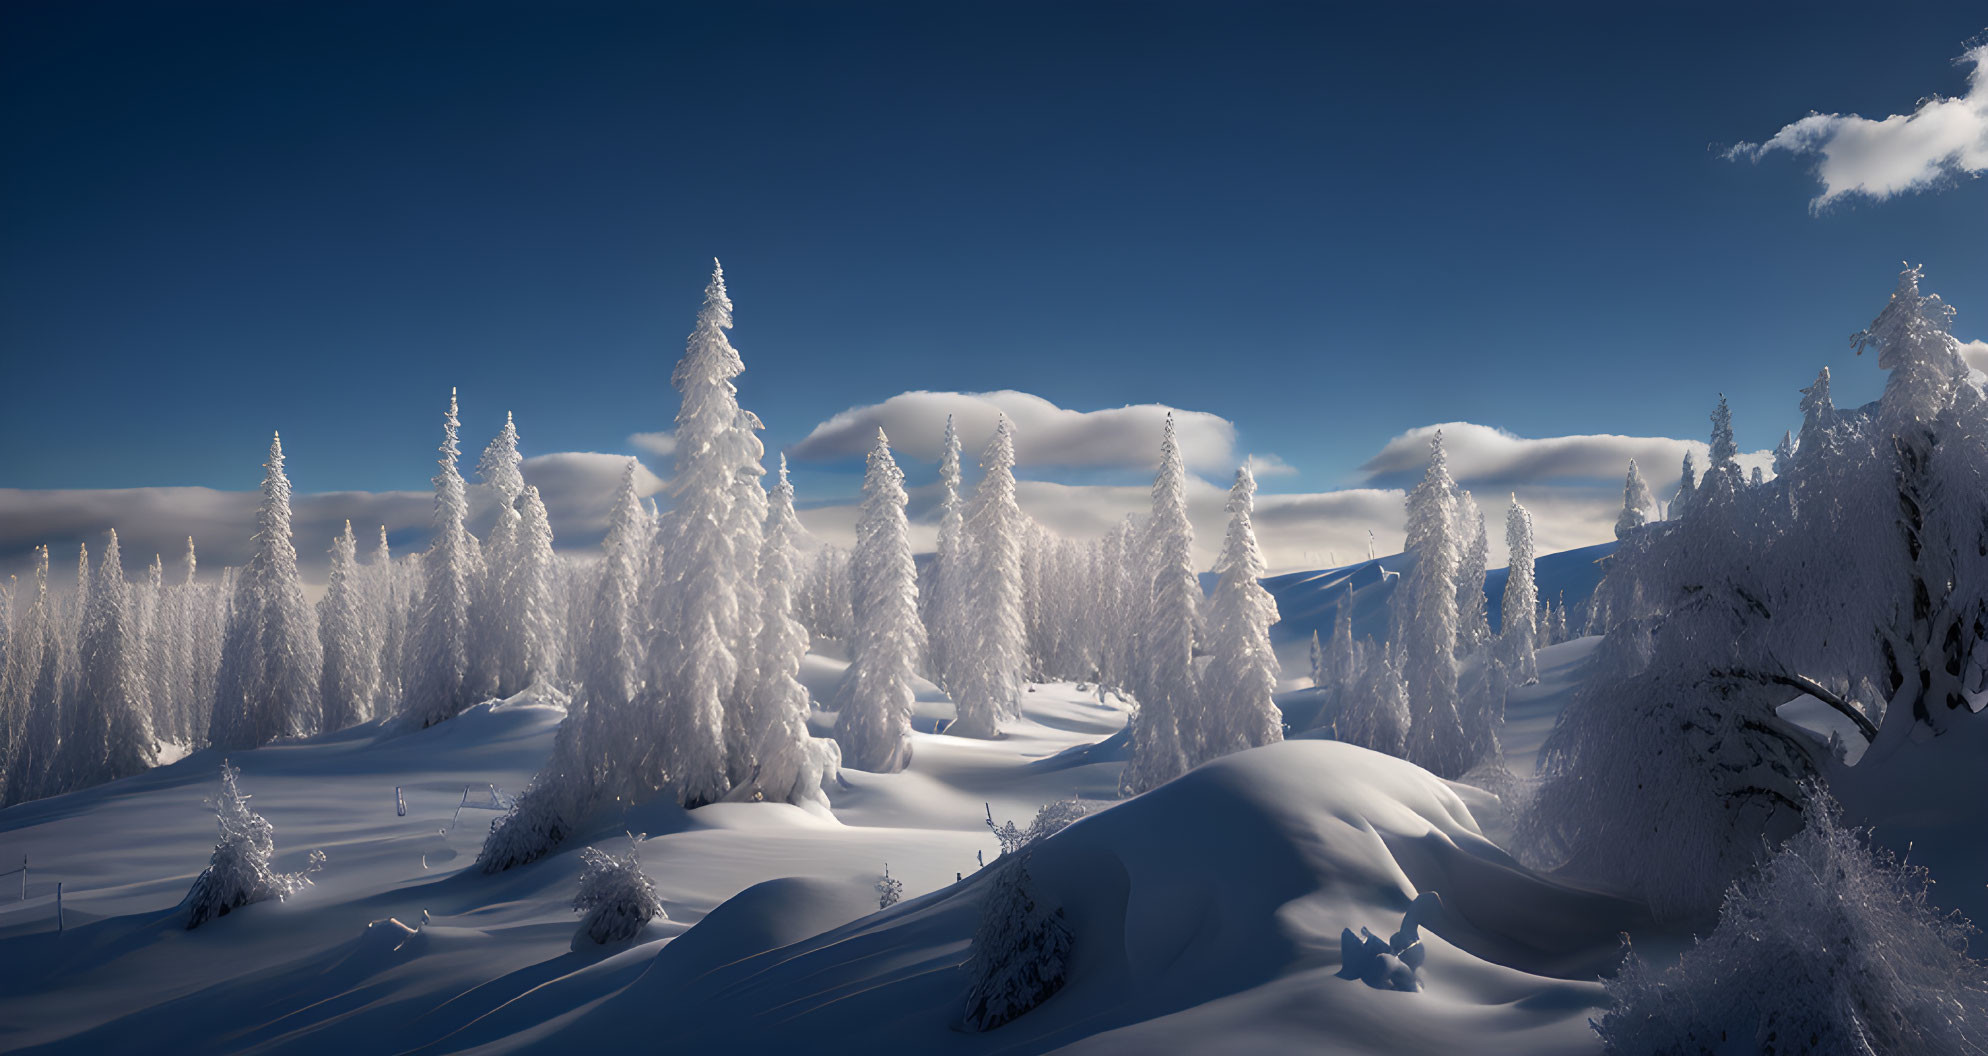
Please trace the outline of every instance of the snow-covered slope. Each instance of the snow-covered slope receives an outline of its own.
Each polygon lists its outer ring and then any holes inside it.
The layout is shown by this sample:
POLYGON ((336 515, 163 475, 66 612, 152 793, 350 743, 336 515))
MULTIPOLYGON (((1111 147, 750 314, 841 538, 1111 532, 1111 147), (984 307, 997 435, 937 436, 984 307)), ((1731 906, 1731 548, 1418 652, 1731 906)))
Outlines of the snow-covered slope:
MULTIPOLYGON (((1400 761, 1330 742, 1296 742, 1232 756, 1070 827, 1032 852, 1038 890, 1063 908, 1076 936, 1069 985, 1041 1008, 985 1036, 955 1031, 965 982, 959 969, 992 873, 977 869, 998 850, 983 817, 1025 822, 1039 805, 1068 797, 1111 798, 1119 772, 1113 737, 1125 713, 1065 684, 1034 687, 1019 728, 992 743, 917 733, 912 767, 894 776, 844 772, 830 820, 787 805, 642 806, 604 824, 554 857, 492 878, 469 865, 490 815, 469 810, 445 833, 465 786, 520 789, 546 753, 561 709, 523 699, 479 707, 431 729, 405 734, 375 726, 236 754, 244 788, 276 828, 278 868, 298 869, 312 847, 330 856, 315 885, 287 904, 256 904, 188 933, 177 904, 211 849, 216 756, 209 751, 125 781, 0 812, 0 861, 27 853, 34 868, 28 901, 0 902, 0 1050, 374 1052, 383 1036, 420 1051, 557 1051, 588 1037, 646 1039, 687 1051, 789 1044, 814 1050, 1243 1051, 1305 1045, 1329 1051, 1594 1051, 1586 1020, 1600 998, 1591 973, 1610 960, 1631 908, 1540 881, 1494 847, 1451 787, 1400 761), (620 848, 622 830, 653 833, 642 854, 670 915, 621 948, 576 941, 572 899, 582 845, 620 848), (1438 890, 1444 906, 1426 925, 1422 993, 1398 993, 1339 976, 1342 928, 1393 934, 1414 895, 1438 890), (888 861, 908 900, 878 914, 874 884, 888 861), (56 932, 51 894, 63 882, 65 931, 56 932), (394 786, 404 786, 409 814, 395 815, 394 786)), ((841 665, 814 656, 807 677, 823 693, 841 665)), ((918 727, 927 731, 950 706, 926 692, 918 727)))

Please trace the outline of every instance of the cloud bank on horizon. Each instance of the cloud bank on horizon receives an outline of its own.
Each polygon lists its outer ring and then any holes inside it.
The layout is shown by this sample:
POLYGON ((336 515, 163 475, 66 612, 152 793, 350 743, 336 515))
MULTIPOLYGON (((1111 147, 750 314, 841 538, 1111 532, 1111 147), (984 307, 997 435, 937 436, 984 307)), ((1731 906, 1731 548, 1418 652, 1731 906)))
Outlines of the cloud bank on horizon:
POLYGON ((1855 114, 1815 113, 1787 125, 1763 142, 1739 142, 1726 151, 1726 158, 1758 160, 1775 151, 1820 158, 1815 171, 1823 190, 1810 204, 1819 210, 1855 194, 1879 201, 1898 195, 1938 188, 1961 177, 1975 177, 1988 170, 1988 47, 1987 43, 1969 49, 1956 62, 1972 65, 1967 93, 1957 98, 1934 96, 1921 101, 1914 111, 1873 120, 1855 114))
MULTIPOLYGON (((1475 495, 1495 528, 1512 492, 1533 510, 1541 553, 1609 541, 1621 498, 1621 474, 1634 457, 1664 498, 1687 451, 1704 463, 1708 446, 1702 441, 1603 434, 1529 438, 1477 423, 1451 422, 1414 428, 1386 441, 1345 488, 1315 492, 1260 492, 1255 523, 1273 573, 1363 561, 1371 544, 1380 555, 1398 552, 1402 545, 1404 489, 1420 476, 1433 432, 1443 430, 1453 472, 1475 495)), ((901 459, 935 462, 946 415, 952 415, 968 451, 969 487, 976 449, 1002 413, 1013 420, 1027 478, 1017 484, 1020 505, 1049 530, 1071 538, 1098 537, 1125 517, 1146 512, 1151 492, 1146 482, 1098 483, 1052 479, 1056 471, 1148 473, 1157 461, 1157 442, 1166 413, 1173 412, 1190 466, 1188 499, 1201 565, 1211 565, 1220 542, 1230 475, 1245 459, 1274 473, 1281 460, 1238 452, 1236 424, 1212 413, 1151 404, 1086 412, 1062 408, 1039 396, 1011 390, 991 393, 910 392, 832 416, 787 452, 793 460, 837 461, 850 456, 851 445, 885 427, 901 459)), ((105 531, 117 528, 134 574, 155 552, 175 561, 191 534, 208 572, 247 560, 258 494, 191 487, 89 490, 0 490, 0 566, 18 570, 36 545, 49 544, 60 569, 79 543, 98 545, 105 531)), ((368 544, 383 524, 398 554, 425 546, 432 499, 426 491, 300 493, 294 501, 294 534, 308 574, 321 575, 329 542, 349 518, 368 544)), ((599 542, 612 495, 630 454, 559 451, 526 459, 523 474, 544 496, 561 550, 584 554, 599 542)), ((854 540, 855 495, 803 496, 802 521, 820 542, 846 546, 854 540)), ((929 550, 936 536, 936 484, 911 489, 914 544, 929 550)), ((674 447, 669 433, 639 433, 628 442, 663 466, 674 447)), ((638 491, 667 505, 667 481, 638 460, 638 491)), ((471 485, 473 528, 488 521, 490 504, 479 485, 471 485)), ((1493 565, 1503 562, 1502 531, 1490 532, 1493 565)), ((1741 455, 1742 466, 1769 465, 1765 451, 1741 455)), ((293 464, 308 482, 308 452, 292 452, 293 464)))

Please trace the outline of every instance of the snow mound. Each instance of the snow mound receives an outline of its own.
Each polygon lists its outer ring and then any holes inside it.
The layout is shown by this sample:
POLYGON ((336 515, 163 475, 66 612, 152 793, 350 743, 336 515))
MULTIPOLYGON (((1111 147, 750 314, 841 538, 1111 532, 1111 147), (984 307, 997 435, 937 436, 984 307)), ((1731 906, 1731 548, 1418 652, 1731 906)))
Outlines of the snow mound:
MULTIPOLYGON (((1405 762, 1334 741, 1276 744, 1218 760, 1146 795, 1084 819, 1031 847, 1030 870, 1042 900, 1063 911, 1073 936, 1066 985, 1043 1004, 991 1034, 1019 1052, 1091 1045, 1118 1051, 1214 1051, 1246 1020, 1257 1043, 1313 1044, 1341 1051, 1591 1052, 1598 1047, 1586 1019, 1605 1002, 1599 985, 1554 976, 1587 977, 1615 957, 1617 932, 1633 914, 1626 904, 1560 887, 1533 875, 1487 841, 1451 787, 1405 762), (1346 928, 1395 931, 1418 896, 1433 889, 1456 896, 1422 901, 1420 992, 1388 991, 1337 977, 1346 928)), ((640 981, 559 1025, 563 1046, 657 1031, 691 1050, 773 1051, 833 1038, 842 1051, 934 1051, 972 1043, 959 1029, 966 981, 961 970, 996 870, 988 868, 959 883, 807 937, 795 937, 810 913, 833 917, 874 906, 866 885, 795 879, 760 884, 727 903, 657 954, 640 981)))

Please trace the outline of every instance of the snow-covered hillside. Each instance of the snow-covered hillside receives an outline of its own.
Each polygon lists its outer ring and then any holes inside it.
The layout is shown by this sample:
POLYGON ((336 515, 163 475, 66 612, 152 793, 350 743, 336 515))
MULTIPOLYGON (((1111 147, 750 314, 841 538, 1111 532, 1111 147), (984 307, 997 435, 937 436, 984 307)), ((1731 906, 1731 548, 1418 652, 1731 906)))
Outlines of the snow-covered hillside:
MULTIPOLYGON (((548 754, 562 708, 521 695, 417 732, 382 723, 232 754, 254 806, 275 824, 278 868, 300 869, 312 848, 329 858, 314 885, 289 902, 256 904, 190 932, 178 904, 211 850, 219 754, 213 750, 116 782, 0 813, 0 860, 30 859, 28 899, 0 904, 0 1047, 12 1051, 375 1051, 384 1036, 408 1051, 557 1051, 585 1039, 651 1038, 699 1050, 726 1040, 756 1049, 785 1043, 821 1051, 1210 1051, 1251 1023, 1246 1048, 1319 1047, 1326 1051, 1595 1051, 1586 1021, 1603 999, 1592 976, 1610 962, 1633 907, 1540 880, 1490 842, 1453 787, 1401 761, 1333 742, 1299 741, 1225 757, 1150 795, 1114 805, 1032 848, 1030 869, 1045 900, 1063 908, 1074 938, 1068 985, 1039 1010, 986 1036, 959 1032, 966 952, 999 848, 984 819, 1025 824, 1041 805, 1072 798, 1115 804, 1125 707, 1065 682, 1031 688, 1022 721, 993 742, 931 734, 953 709, 929 686, 919 696, 912 766, 896 775, 845 771, 832 790, 833 820, 786 803, 718 803, 688 812, 666 801, 628 809, 541 862, 489 877, 471 866, 492 814, 459 807, 465 791, 518 790, 548 754), (624 849, 623 831, 651 834, 640 853, 669 913, 627 945, 603 948, 580 938, 571 904, 583 846, 624 849), (1341 978, 1343 929, 1393 936, 1414 898, 1433 890, 1443 902, 1423 923, 1419 996, 1341 978), (907 898, 879 914, 876 884, 887 866, 907 898), (54 885, 63 884, 63 930, 56 931, 54 885)), ((803 676, 817 695, 831 694, 843 662, 814 655, 803 676)), ((1583 643, 1547 650, 1550 673, 1569 667, 1583 643)), ((1512 704, 1515 729, 1537 720, 1521 695, 1512 704)))

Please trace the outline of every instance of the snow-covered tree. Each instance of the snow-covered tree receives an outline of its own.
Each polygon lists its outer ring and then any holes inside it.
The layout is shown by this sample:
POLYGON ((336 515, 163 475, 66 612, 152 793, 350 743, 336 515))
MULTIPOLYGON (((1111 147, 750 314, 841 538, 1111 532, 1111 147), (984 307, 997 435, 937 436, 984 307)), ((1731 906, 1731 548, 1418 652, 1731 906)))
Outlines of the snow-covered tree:
POLYGON ((1455 650, 1458 639, 1457 579, 1461 555, 1454 482, 1449 473, 1440 431, 1431 440, 1431 457, 1424 479, 1408 496, 1406 549, 1412 560, 1395 592, 1395 626, 1412 717, 1408 737, 1408 759, 1440 777, 1459 778, 1471 762, 1459 715, 1455 650))
MULTIPOLYGON (((1538 605, 1532 520, 1529 512, 1513 494, 1507 520, 1508 573, 1502 597, 1501 627, 1505 659, 1519 685, 1538 681, 1536 653, 1538 630, 1536 622, 1538 605)), ((1636 480, 1631 462, 1631 480, 1636 480)), ((1631 509, 1625 503, 1625 516, 1631 509)))
POLYGON ((1013 438, 1007 420, 1002 416, 982 458, 982 478, 965 513, 966 552, 969 575, 961 616, 964 627, 950 658, 958 716, 946 731, 969 737, 997 737, 1001 721, 1015 717, 1028 658, 1025 644, 1023 562, 1025 520, 1015 498, 1013 438))
POLYGON ((1028 869, 1029 855, 1012 856, 991 879, 965 968, 969 981, 965 1005, 965 1025, 976 1031, 993 1030, 1045 1002, 1063 986, 1073 937, 1060 909, 1042 905, 1028 869))
POLYGON ((1488 535, 1486 521, 1481 509, 1468 491, 1459 490, 1456 501, 1460 561, 1457 573, 1458 608, 1458 655, 1467 655, 1474 652, 1491 638, 1487 611, 1488 599, 1485 588, 1488 559, 1488 535))
POLYGON ((1195 765, 1221 755, 1283 740, 1282 713, 1273 700, 1280 666, 1269 638, 1269 627, 1279 619, 1277 603, 1260 582, 1266 568, 1255 536, 1252 520, 1255 481, 1248 467, 1239 468, 1226 505, 1230 518, 1217 568, 1219 578, 1211 601, 1208 646, 1211 655, 1201 689, 1201 705, 1197 710, 1201 731, 1193 740, 1200 753, 1195 765))
POLYGON ((49 552, 46 546, 36 547, 28 597, 16 599, 16 617, 12 622, 4 667, 0 667, 0 805, 19 803, 42 794, 47 774, 59 746, 61 652, 57 614, 48 587, 49 552))
POLYGON ((904 511, 907 499, 901 472, 890 454, 887 438, 881 428, 869 456, 852 562, 854 621, 851 661, 844 680, 842 708, 834 731, 845 763, 858 769, 894 773, 909 764, 911 751, 910 717, 914 701, 912 682, 924 632, 917 617, 916 576, 904 511))
POLYGON ((1615 525, 1615 535, 1618 540, 1625 539, 1633 531, 1648 523, 1655 501, 1641 475, 1635 459, 1631 459, 1625 479, 1623 508, 1615 525))
POLYGON ((1335 605, 1332 635, 1324 650, 1323 661, 1325 682, 1339 695, 1352 692, 1360 675, 1360 656, 1358 645, 1353 636, 1353 620, 1355 598, 1351 575, 1344 582, 1341 596, 1335 605))
POLYGON ((370 619, 371 607, 357 561, 357 540, 348 519, 341 534, 334 539, 326 592, 318 607, 320 636, 323 656, 321 686, 324 729, 331 732, 370 720, 376 689, 378 646, 370 619))
POLYGON ((287 874, 275 872, 272 863, 274 855, 273 825, 248 805, 250 797, 239 789, 240 770, 224 760, 221 767, 221 793, 211 804, 215 809, 220 835, 207 868, 198 876, 183 903, 188 909, 188 930, 247 905, 271 899, 284 900, 310 884, 308 874, 321 868, 326 856, 320 851, 311 851, 305 871, 287 874))
POLYGON ((1784 430, 1784 435, 1775 447, 1773 455, 1773 466, 1776 478, 1782 477, 1793 471, 1795 451, 1793 432, 1784 430))
POLYGON ((375 696, 371 706, 373 715, 390 714, 399 707, 403 697, 407 633, 410 605, 407 571, 393 563, 386 526, 380 525, 372 559, 366 569, 370 619, 378 634, 375 669, 375 696))
POLYGON ((1376 751, 1400 757, 1405 755, 1411 719, 1406 688, 1391 650, 1374 647, 1360 669, 1358 682, 1341 695, 1342 705, 1336 725, 1337 739, 1376 751))
POLYGON ((932 567, 929 595, 921 596, 925 609, 930 667, 935 682, 951 693, 956 693, 953 669, 954 657, 972 627, 966 606, 971 572, 966 551, 965 504, 961 496, 961 447, 952 415, 948 415, 942 441, 939 464, 940 524, 932 567))
POLYGON ((754 653, 758 666, 751 712, 757 723, 754 754, 758 764, 751 782, 759 796, 772 801, 828 805, 823 784, 840 763, 839 749, 833 740, 813 737, 808 730, 809 694, 797 678, 809 644, 808 633, 792 615, 796 570, 796 538, 802 530, 794 511, 794 494, 783 455, 780 459, 776 486, 770 494, 759 564, 759 637, 754 653))
POLYGON ((439 450, 429 548, 423 558, 424 591, 410 625, 402 714, 422 728, 452 717, 474 701, 478 687, 470 677, 471 609, 482 575, 480 549, 467 526, 468 509, 466 487, 458 469, 458 408, 455 389, 443 420, 444 438, 439 450))
POLYGON ((1697 488, 1697 476, 1693 452, 1687 451, 1683 457, 1680 481, 1668 507, 1668 519, 1677 520, 1688 513, 1697 488))
POLYGON ((741 535, 737 521, 740 481, 749 471, 757 482, 757 438, 751 435, 752 419, 739 408, 734 382, 744 363, 724 332, 732 326, 732 309, 721 267, 714 266, 694 328, 671 378, 682 399, 675 425, 676 446, 670 531, 652 593, 649 622, 656 632, 647 652, 647 705, 661 720, 657 742, 664 752, 664 771, 679 802, 690 806, 720 799, 729 791, 735 771, 728 753, 727 704, 738 687, 742 654, 749 641, 742 637, 756 542, 741 535))
POLYGON ((1632 954, 1620 973, 1607 983, 1614 1004, 1596 1026, 1610 1052, 1637 1056, 1692 1052, 1906 1053, 1957 1056, 1988 1051, 1988 966, 1965 955, 1969 926, 1932 908, 1925 869, 1898 864, 1889 854, 1869 848, 1864 834, 1847 826, 1827 795, 1811 794, 1807 825, 1757 871, 1727 890, 1717 926, 1668 969, 1632 954))
POLYGON ((525 484, 514 419, 508 413, 506 423, 484 452, 478 464, 478 475, 495 502, 497 516, 483 545, 484 572, 472 603, 470 676, 479 695, 508 697, 526 688, 555 662, 557 634, 552 617, 555 567, 550 526, 536 492, 525 484))
POLYGON ((223 748, 252 747, 283 737, 306 735, 319 727, 322 660, 314 613, 304 596, 291 529, 290 490, 279 436, 272 440, 257 520, 254 553, 236 577, 221 655, 209 734, 210 743, 223 748))
POLYGON ((1192 722, 1198 699, 1193 657, 1197 615, 1203 597, 1193 565, 1193 529, 1186 512, 1186 472, 1170 412, 1163 433, 1161 462, 1152 487, 1151 516, 1146 528, 1145 582, 1150 583, 1149 602, 1138 622, 1139 708, 1130 730, 1131 754, 1121 779, 1122 790, 1130 794, 1142 793, 1171 780, 1187 770, 1187 759, 1183 721, 1192 722))
POLYGON ((879 896, 878 902, 880 911, 889 908, 902 900, 903 886, 901 880, 890 876, 887 861, 883 873, 876 886, 879 896))
POLYGON ((643 869, 639 857, 639 849, 646 836, 629 834, 630 849, 620 857, 590 846, 582 850, 582 868, 573 909, 584 914, 580 928, 596 944, 620 943, 634 938, 650 920, 669 919, 652 880, 643 869))
POLYGON ((204 591, 196 579, 198 564, 193 537, 189 536, 180 567, 180 581, 170 588, 164 607, 166 625, 163 667, 176 725, 175 734, 191 746, 205 738, 206 724, 197 701, 200 696, 196 661, 200 636, 198 628, 203 616, 204 591))

